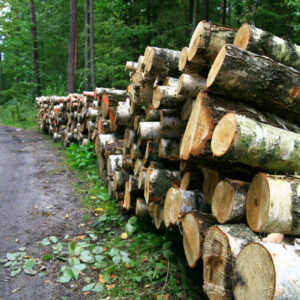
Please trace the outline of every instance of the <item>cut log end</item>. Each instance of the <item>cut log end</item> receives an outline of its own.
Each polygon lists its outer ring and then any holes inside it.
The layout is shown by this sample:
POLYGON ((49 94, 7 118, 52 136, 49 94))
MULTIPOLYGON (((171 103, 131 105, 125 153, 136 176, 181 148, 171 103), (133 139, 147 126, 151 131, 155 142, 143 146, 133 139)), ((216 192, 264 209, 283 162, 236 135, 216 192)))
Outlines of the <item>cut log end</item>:
POLYGON ((183 243, 185 254, 188 264, 191 268, 195 267, 198 260, 201 256, 201 239, 199 221, 193 214, 187 214, 184 218, 182 222, 183 230, 183 243))
POLYGON ((236 35, 234 40, 233 45, 238 47, 242 49, 247 49, 251 36, 251 32, 249 24, 245 23, 239 29, 236 35))
POLYGON ((158 109, 161 103, 162 94, 160 89, 159 86, 156 86, 153 91, 152 105, 154 109, 158 109))
POLYGON ((198 45, 200 44, 200 36, 201 34, 204 30, 204 25, 206 22, 207 21, 203 21, 199 22, 194 32, 190 41, 188 55, 188 60, 191 61, 192 61, 197 52, 198 49, 198 45))
POLYGON ((223 46, 216 58, 212 66, 208 75, 206 84, 206 88, 209 88, 213 83, 219 71, 220 70, 226 55, 226 46, 223 46))
POLYGON ((248 225, 252 231, 257 232, 261 231, 264 227, 268 217, 270 201, 270 190, 269 183, 264 174, 260 173, 254 177, 251 183, 247 196, 246 203, 246 211, 247 221, 248 225))
POLYGON ((238 257, 233 277, 234 295, 236 299, 274 299, 276 286, 276 272, 272 258, 269 252, 262 244, 256 243, 251 243, 245 247, 238 257))
POLYGON ((186 47, 184 47, 181 52, 180 55, 179 59, 178 66, 179 71, 183 72, 184 69, 188 59, 188 48, 186 47))
POLYGON ((221 119, 215 128, 215 129, 213 133, 211 144, 211 149, 214 155, 218 157, 219 157, 225 154, 229 149, 234 141, 234 139, 237 133, 237 121, 234 113, 228 113, 221 119))
POLYGON ((233 205, 234 201, 234 192, 235 192, 234 188, 229 182, 225 181, 220 181, 217 185, 214 191, 214 193, 212 199, 212 212, 214 216, 218 221, 222 224, 229 220, 232 214, 233 205))

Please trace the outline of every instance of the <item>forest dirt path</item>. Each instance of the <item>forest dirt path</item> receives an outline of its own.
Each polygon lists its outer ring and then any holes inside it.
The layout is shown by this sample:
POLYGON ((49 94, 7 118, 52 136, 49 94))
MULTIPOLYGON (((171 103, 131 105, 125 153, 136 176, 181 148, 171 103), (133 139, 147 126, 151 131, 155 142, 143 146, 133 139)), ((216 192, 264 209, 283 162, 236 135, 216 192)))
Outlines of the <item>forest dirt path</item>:
MULTIPOLYGON (((82 230, 83 220, 79 202, 74 193, 72 182, 76 182, 76 176, 70 173, 63 164, 63 158, 48 137, 38 132, 12 128, 0 125, 0 257, 4 258, 8 252, 17 252, 19 247, 26 247, 26 251, 29 255, 41 257, 43 249, 36 243, 52 235, 63 238, 65 234, 79 234, 82 230)), ((13 299, 62 299, 63 296, 74 299, 74 294, 63 285, 56 283, 59 270, 49 270, 49 275, 43 277, 20 274, 12 279, 9 275, 9 271, 0 263, 0 300, 13 299)))

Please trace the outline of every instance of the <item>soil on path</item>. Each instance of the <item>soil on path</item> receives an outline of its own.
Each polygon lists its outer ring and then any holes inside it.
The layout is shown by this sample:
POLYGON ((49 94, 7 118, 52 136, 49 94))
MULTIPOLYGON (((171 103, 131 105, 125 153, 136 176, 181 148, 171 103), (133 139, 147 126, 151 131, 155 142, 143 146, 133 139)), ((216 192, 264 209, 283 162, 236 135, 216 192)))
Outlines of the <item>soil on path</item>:
MULTIPOLYGON (((67 234, 80 234, 83 230, 83 220, 79 200, 75 197, 72 183, 78 180, 75 175, 71 174, 63 163, 63 159, 61 154, 49 138, 39 132, 29 131, 7 127, 0 125, 0 257, 5 257, 7 252, 17 252, 19 247, 26 247, 26 252, 30 255, 41 257, 41 246, 37 246, 37 242, 52 235, 62 238, 67 234)), ((77 299, 72 290, 56 282, 59 270, 47 270, 51 274, 45 277, 29 276, 22 273, 15 278, 11 278, 8 271, 0 264, 0 300, 13 299, 61 299, 65 296, 69 299, 77 299)))

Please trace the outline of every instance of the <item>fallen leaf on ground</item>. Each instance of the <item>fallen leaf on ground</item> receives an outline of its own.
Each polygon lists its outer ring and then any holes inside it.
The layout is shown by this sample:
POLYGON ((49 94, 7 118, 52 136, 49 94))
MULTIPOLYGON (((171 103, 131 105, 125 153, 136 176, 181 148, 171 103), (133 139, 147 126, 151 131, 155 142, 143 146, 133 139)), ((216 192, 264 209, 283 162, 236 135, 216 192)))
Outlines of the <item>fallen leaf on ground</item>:
POLYGON ((103 278, 102 274, 99 274, 99 282, 104 284, 105 282, 103 279, 103 278))
POLYGON ((44 280, 44 283, 50 283, 50 280, 44 280))
POLYGON ((69 217, 69 215, 67 214, 65 214, 65 218, 68 219, 69 217))
POLYGON ((116 285, 117 284, 113 284, 109 285, 106 285, 107 289, 113 289, 116 285))
POLYGON ((125 267, 128 268, 130 268, 131 267, 129 263, 125 263, 125 267))
POLYGON ((95 208, 94 211, 97 212, 103 212, 105 210, 102 208, 95 208))
POLYGON ((143 287, 145 288, 149 288, 150 286, 150 284, 147 284, 143 287))
POLYGON ((121 234, 121 238, 123 239, 127 239, 128 238, 128 234, 125 232, 121 234))
POLYGON ((22 288, 20 287, 15 289, 11 292, 14 293, 20 290, 22 288))

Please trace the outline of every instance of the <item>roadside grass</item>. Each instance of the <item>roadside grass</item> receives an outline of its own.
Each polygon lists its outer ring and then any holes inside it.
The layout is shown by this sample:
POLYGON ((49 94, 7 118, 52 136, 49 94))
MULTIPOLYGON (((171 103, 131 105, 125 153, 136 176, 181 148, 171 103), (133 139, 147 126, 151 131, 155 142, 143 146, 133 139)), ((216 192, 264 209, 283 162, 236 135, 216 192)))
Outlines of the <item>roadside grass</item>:
POLYGON ((23 101, 21 102, 16 100, 12 100, 4 104, 0 105, 0 124, 8 126, 21 128, 28 129, 38 129, 36 118, 37 111, 35 107, 35 104, 30 101, 23 101))
MULTIPOLYGON (((202 272, 201 268, 193 270, 187 267, 183 250, 182 239, 179 231, 176 227, 171 231, 158 232, 152 224, 151 219, 138 219, 134 216, 122 215, 119 204, 115 199, 111 200, 104 185, 98 175, 97 160, 94 145, 80 146, 74 144, 66 149, 66 160, 68 165, 78 170, 79 179, 84 183, 76 188, 85 194, 82 201, 85 208, 95 216, 96 220, 92 225, 103 248, 107 250, 104 260, 108 265, 103 269, 99 270, 101 274, 108 272, 111 278, 108 285, 98 296, 105 297, 115 297, 133 299, 205 299, 201 284, 202 272)), ((89 220, 88 212, 84 219, 89 220)))

